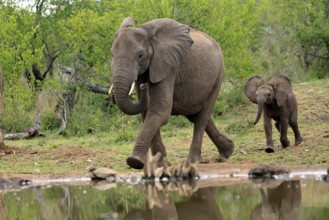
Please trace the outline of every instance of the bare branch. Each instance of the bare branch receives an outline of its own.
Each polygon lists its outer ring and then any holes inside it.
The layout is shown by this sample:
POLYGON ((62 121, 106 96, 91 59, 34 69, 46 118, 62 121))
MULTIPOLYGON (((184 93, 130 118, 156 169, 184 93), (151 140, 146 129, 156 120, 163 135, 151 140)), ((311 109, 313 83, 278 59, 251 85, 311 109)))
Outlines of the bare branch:
POLYGON ((88 84, 86 85, 89 91, 100 94, 108 95, 109 87, 105 87, 98 84, 88 84))

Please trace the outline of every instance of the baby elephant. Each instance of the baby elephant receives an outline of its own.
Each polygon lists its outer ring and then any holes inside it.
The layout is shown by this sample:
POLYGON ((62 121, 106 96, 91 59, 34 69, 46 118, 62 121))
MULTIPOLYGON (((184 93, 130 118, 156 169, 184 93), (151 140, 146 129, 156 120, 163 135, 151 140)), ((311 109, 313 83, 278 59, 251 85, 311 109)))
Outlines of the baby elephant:
POLYGON ((293 92, 290 80, 284 76, 280 75, 274 77, 266 83, 260 76, 252 76, 246 83, 244 89, 245 95, 254 103, 258 104, 258 112, 254 124, 258 122, 263 112, 264 114, 264 127, 267 145, 265 150, 268 154, 274 152, 272 136, 272 124, 271 119, 275 120, 275 125, 280 134, 280 142, 284 148, 288 147, 290 143, 287 136, 288 123, 293 130, 295 138, 295 145, 302 143, 302 138, 299 131, 297 120, 297 102, 293 92))

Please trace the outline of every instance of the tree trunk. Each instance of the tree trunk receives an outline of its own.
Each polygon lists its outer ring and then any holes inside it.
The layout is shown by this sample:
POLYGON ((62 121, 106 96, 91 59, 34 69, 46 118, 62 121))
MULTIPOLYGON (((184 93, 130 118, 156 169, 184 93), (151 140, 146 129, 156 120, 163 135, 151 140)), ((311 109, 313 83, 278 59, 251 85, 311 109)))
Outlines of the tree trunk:
MULTIPOLYGON (((0 117, 2 117, 2 107, 3 91, 3 76, 2 69, 0 66, 0 117)), ((0 124, 0 148, 4 147, 4 143, 2 131, 2 124, 0 124)))

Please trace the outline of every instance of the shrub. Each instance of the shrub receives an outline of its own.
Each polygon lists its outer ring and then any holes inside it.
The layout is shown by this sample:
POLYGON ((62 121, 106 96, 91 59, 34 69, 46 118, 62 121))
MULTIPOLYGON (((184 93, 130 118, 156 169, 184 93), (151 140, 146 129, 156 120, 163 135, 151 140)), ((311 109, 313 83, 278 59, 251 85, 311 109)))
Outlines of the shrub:
POLYGON ((225 129, 226 132, 230 134, 243 135, 247 133, 249 129, 253 128, 253 126, 254 126, 252 121, 244 120, 239 120, 239 121, 229 124, 225 129))
POLYGON ((170 120, 170 124, 173 126, 178 127, 186 127, 190 125, 191 123, 186 117, 182 116, 171 116, 170 120))
POLYGON ((33 110, 35 106, 35 94, 26 86, 19 82, 18 82, 11 84, 4 85, 5 92, 3 100, 3 110, 1 118, 1 125, 4 132, 5 133, 20 132, 24 131, 25 128, 33 126, 36 115, 33 110))
POLYGON ((44 131, 53 132, 59 129, 61 125, 59 119, 58 119, 53 111, 45 111, 47 112, 43 112, 41 115, 40 127, 41 131, 46 132, 44 131))

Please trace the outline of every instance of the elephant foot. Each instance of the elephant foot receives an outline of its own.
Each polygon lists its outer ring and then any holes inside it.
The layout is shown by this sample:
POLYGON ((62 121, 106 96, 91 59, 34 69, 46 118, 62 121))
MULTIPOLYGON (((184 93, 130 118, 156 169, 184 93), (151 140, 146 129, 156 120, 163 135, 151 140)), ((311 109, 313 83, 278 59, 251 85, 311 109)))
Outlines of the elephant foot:
POLYGON ((126 163, 131 167, 135 169, 143 169, 145 162, 145 161, 140 158, 140 157, 132 155, 131 155, 126 159, 126 163))
POLYGON ((281 140, 282 147, 285 148, 289 147, 290 145, 290 141, 288 140, 281 140))
POLYGON ((265 148, 265 152, 268 153, 274 153, 274 148, 272 146, 268 146, 265 148))
POLYGON ((188 160, 189 163, 197 163, 201 161, 202 160, 201 156, 197 155, 189 155, 188 160))
POLYGON ((226 159, 228 159, 230 157, 234 150, 234 145, 232 141, 228 139, 227 139, 221 147, 219 148, 218 149, 219 154, 221 155, 226 159))
POLYGON ((295 145, 297 145, 301 144, 303 140, 302 137, 298 137, 300 138, 296 138, 295 143, 295 145))

